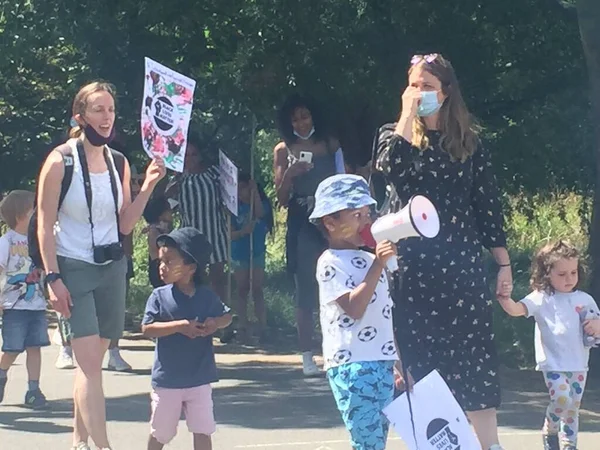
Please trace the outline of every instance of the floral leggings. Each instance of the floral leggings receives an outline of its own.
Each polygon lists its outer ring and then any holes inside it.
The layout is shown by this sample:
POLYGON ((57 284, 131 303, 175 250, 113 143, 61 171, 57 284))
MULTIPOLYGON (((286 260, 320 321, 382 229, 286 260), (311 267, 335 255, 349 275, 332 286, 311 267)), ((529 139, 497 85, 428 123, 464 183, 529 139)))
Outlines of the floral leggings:
POLYGON ((587 372, 544 372, 544 376, 549 390, 551 401, 547 409, 544 428, 544 432, 548 434, 557 434, 562 431, 562 439, 564 443, 575 446, 577 442, 577 438, 579 426, 579 412, 582 398, 585 388, 587 372))

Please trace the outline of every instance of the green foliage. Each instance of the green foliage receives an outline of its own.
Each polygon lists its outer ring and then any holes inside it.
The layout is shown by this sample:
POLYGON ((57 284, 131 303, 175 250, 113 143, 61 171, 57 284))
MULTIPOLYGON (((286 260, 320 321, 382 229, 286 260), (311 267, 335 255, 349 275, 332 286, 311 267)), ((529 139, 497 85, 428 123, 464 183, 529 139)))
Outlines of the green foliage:
MULTIPOLYGON (((144 61, 146 55, 197 80, 194 108, 194 127, 205 137, 204 153, 215 158, 218 149, 224 150, 242 169, 249 170, 253 115, 257 121, 256 176, 272 197, 272 149, 277 140, 274 124, 275 109, 287 94, 298 89, 320 99, 350 161, 364 163, 370 158, 371 140, 377 125, 396 118, 411 54, 438 51, 453 60, 467 104, 485 128, 485 141, 491 147, 505 199, 511 248, 522 275, 521 286, 526 286, 529 253, 547 238, 569 236, 583 247, 590 218, 589 198, 594 185, 594 158, 585 63, 573 0, 444 1, 440 0, 307 0, 300 2, 277 0, 216 0, 159 2, 155 0, 0 0, 0 192, 31 185, 50 143, 67 129, 71 100, 81 84, 100 77, 114 82, 118 91, 118 127, 124 133, 131 160, 144 161, 139 138, 139 123, 144 61)), ((291 323, 293 315, 292 291, 284 275, 284 213, 277 215, 277 229, 269 244, 268 293, 272 324, 291 323)), ((523 322, 499 318, 499 333, 506 354, 520 361, 530 361, 530 336, 519 328, 523 322)), ((135 257, 137 273, 132 285, 132 305, 140 311, 148 294, 146 242, 140 226, 136 231, 135 257)), ((598 2, 581 0, 576 3, 587 7, 583 21, 591 70, 598 71, 592 52, 597 49, 596 28, 592 13, 598 2)))
MULTIPOLYGON (((591 186, 590 164, 580 164, 591 157, 583 58, 575 16, 554 0, 510 0, 503 2, 421 0, 417 2, 386 0, 310 0, 298 4, 279 0, 227 1, 204 0, 191 7, 189 2, 141 0, 76 1, 0 0, 0 47, 3 57, 0 63, 0 109, 0 178, 3 191, 31 181, 50 142, 67 127, 71 99, 79 85, 94 78, 106 78, 118 86, 119 127, 124 130, 133 159, 140 158, 139 121, 144 56, 148 56, 197 79, 194 124, 206 138, 206 151, 213 154, 221 147, 243 167, 248 168, 252 118, 255 114, 259 129, 272 136, 274 110, 291 90, 307 91, 321 100, 351 160, 363 162, 369 159, 371 138, 376 126, 396 116, 411 54, 438 50, 451 58, 460 78, 467 102, 486 127, 489 140, 499 163, 501 180, 508 190, 531 190, 559 186, 586 190, 591 186)), ((261 173, 270 171, 270 155, 265 154, 257 164, 261 173)))

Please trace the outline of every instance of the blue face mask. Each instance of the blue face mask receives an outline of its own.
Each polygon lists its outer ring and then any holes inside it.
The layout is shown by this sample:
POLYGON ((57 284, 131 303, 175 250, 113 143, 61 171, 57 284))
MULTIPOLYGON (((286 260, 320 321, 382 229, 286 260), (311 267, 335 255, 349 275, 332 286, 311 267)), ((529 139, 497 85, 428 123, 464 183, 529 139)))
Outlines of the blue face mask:
POLYGON ((437 95, 437 91, 421 91, 421 101, 418 107, 417 114, 422 117, 427 117, 432 115, 436 113, 440 109, 442 105, 438 102, 437 95))

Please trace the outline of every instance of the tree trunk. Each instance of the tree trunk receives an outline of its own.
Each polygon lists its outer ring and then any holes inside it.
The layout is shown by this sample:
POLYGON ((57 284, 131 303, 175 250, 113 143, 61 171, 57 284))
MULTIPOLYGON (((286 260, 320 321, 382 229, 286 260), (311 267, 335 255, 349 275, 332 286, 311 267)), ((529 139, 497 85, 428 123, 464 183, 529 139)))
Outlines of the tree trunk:
MULTIPOLYGON (((595 128, 595 154, 596 182, 594 196, 594 203, 591 226, 589 253, 592 265, 591 280, 591 295, 600 302, 600 0, 577 0, 577 10, 581 39, 587 63, 592 110, 592 123, 595 128)), ((596 352, 592 352, 594 359, 593 363, 600 368, 600 355, 596 352)))

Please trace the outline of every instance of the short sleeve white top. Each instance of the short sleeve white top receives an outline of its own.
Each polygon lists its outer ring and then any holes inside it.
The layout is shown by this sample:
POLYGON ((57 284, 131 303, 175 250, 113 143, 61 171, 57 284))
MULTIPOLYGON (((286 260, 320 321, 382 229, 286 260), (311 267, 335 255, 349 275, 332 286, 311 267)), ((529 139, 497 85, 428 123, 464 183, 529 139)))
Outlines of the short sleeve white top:
POLYGON ((589 350, 583 343, 583 329, 579 313, 582 308, 594 309, 598 312, 598 307, 592 297, 583 291, 576 291, 569 293, 561 293, 557 292, 552 294, 540 291, 533 291, 521 301, 527 307, 528 317, 535 318, 535 340, 536 370, 545 371, 566 371, 571 372, 588 370, 589 350))
POLYGON ((347 315, 335 300, 355 289, 363 281, 374 260, 374 255, 361 250, 337 250, 329 249, 322 254, 317 265, 317 279, 319 287, 320 309, 320 319, 323 336, 323 353, 326 369, 353 362, 398 360, 393 333, 392 314, 393 305, 389 291, 387 276, 382 273, 373 297, 362 318, 356 320, 347 315))

